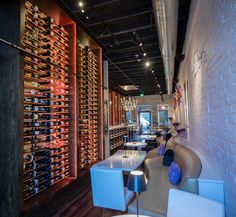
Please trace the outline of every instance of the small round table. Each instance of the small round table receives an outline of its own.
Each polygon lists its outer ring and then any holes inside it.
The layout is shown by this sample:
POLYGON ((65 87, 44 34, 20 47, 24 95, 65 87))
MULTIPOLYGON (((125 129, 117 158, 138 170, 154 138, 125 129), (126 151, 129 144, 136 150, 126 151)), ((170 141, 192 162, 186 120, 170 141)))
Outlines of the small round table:
POLYGON ((124 147, 125 146, 128 148, 135 148, 136 149, 141 150, 142 147, 146 147, 147 145, 147 143, 143 142, 126 142, 128 143, 124 143, 124 147))
POLYGON ((155 135, 140 135, 140 139, 150 140, 154 140, 158 137, 155 135))

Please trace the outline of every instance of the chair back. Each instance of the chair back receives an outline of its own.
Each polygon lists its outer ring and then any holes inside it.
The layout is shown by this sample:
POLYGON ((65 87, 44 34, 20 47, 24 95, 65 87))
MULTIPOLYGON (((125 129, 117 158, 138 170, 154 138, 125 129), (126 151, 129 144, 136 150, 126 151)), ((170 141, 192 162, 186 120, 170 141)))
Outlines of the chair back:
POLYGON ((179 190, 175 189, 170 189, 169 191, 168 206, 167 213, 167 217, 223 217, 225 216, 224 211, 224 207, 221 203, 202 197, 198 195, 179 190))
POLYGON ((123 174, 121 170, 120 170, 101 168, 92 167, 90 170, 92 186, 92 191, 94 207, 95 206, 124 211, 126 210, 125 191, 124 187, 123 174))

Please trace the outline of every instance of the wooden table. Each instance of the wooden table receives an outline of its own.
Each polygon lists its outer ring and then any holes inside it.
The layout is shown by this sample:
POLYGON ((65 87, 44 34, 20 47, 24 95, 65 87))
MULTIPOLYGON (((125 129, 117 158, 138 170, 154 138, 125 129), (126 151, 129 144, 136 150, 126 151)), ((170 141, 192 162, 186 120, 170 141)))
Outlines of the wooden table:
POLYGON ((145 158, 146 154, 146 152, 145 151, 127 150, 118 150, 117 152, 108 158, 92 166, 94 167, 116 169, 129 172, 134 170, 138 168, 143 162, 145 158), (123 156, 127 156, 127 158, 125 157, 123 156))

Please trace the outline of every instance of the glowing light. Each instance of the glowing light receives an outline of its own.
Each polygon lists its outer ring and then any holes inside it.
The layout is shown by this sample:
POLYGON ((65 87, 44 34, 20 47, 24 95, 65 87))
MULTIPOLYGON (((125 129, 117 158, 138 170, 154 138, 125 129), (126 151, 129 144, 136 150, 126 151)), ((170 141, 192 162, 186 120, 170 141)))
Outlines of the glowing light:
POLYGON ((79 7, 83 7, 83 5, 84 5, 82 1, 79 2, 79 7))
POLYGON ((150 66, 150 62, 148 61, 146 61, 145 66, 148 67, 150 66))
POLYGON ((139 43, 140 48, 143 44, 141 43, 139 43))
POLYGON ((86 12, 82 9, 81 12, 84 13, 86 12))
POLYGON ((143 53, 143 56, 146 57, 148 55, 145 53, 143 53))

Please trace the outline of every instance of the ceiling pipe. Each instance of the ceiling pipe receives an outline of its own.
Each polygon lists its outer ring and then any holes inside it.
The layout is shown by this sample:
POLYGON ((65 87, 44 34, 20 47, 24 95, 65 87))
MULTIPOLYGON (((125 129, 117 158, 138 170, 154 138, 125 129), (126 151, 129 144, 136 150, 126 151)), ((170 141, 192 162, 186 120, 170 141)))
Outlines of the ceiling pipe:
POLYGON ((155 17, 155 21, 157 29, 159 39, 159 43, 162 57, 163 61, 165 75, 166 79, 167 93, 170 95, 172 92, 172 88, 174 73, 175 58, 176 52, 177 33, 178 17, 178 13, 179 1, 177 0, 152 0, 153 8, 155 17))

